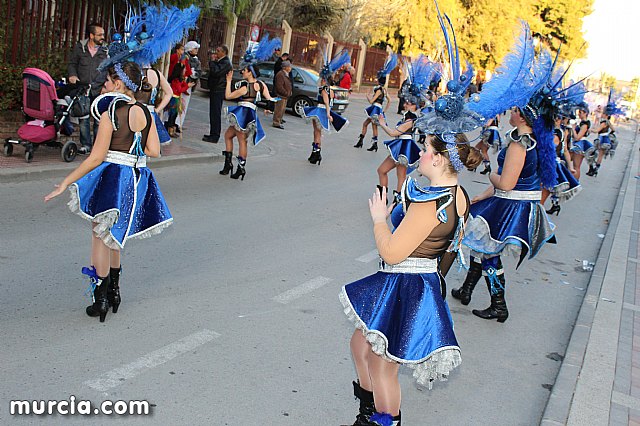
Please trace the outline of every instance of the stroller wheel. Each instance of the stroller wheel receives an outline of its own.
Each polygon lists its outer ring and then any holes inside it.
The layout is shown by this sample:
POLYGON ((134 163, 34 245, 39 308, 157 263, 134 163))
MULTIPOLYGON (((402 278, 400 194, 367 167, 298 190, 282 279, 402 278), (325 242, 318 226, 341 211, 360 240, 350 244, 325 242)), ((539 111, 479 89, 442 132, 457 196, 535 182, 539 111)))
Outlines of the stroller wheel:
POLYGON ((29 163, 32 161, 33 157, 33 152, 31 151, 26 151, 25 154, 25 160, 28 164, 29 163))
POLYGON ((13 151, 13 145, 10 143, 5 143, 4 148, 4 156, 8 157, 12 155, 13 151))
POLYGON ((62 159, 66 162, 72 162, 75 158, 77 154, 78 150, 77 146, 74 141, 69 141, 64 144, 64 145, 61 152, 62 159))

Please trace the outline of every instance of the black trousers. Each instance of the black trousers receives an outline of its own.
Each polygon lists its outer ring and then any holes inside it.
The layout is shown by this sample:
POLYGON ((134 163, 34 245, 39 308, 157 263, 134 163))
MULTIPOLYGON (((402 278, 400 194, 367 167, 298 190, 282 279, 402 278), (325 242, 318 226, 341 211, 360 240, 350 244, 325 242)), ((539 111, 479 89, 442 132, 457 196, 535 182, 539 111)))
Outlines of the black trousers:
POLYGON ((221 133, 221 120, 222 108, 224 97, 224 92, 210 92, 210 109, 209 113, 210 119, 210 135, 215 141, 219 140, 221 133))

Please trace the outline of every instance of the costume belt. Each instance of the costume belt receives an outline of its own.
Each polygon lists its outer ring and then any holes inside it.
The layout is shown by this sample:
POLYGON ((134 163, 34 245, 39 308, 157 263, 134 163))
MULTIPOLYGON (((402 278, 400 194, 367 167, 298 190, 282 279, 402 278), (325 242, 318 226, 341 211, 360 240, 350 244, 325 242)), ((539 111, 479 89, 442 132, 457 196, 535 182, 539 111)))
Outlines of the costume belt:
POLYGON ((496 126, 490 126, 486 128, 488 129, 486 130, 494 130, 499 131, 499 128, 496 126))
POLYGON ((381 108, 383 107, 382 104, 376 102, 371 105, 376 106, 381 108))
POLYGON ((326 109, 326 105, 323 103, 319 103, 317 106, 317 108, 319 108, 326 109))
POLYGON ((399 263, 391 265, 386 263, 381 257, 379 261, 379 271, 390 273, 411 273, 415 274, 424 273, 434 273, 438 271, 438 259, 422 258, 414 258, 410 257, 399 263))
POLYGON ((398 139, 410 140, 414 138, 413 137, 412 135, 403 134, 399 136, 398 139))
POLYGON ((256 105, 253 103, 252 102, 240 101, 239 103, 238 101, 238 106, 248 107, 249 108, 253 110, 256 110, 256 105))
POLYGON ((139 168, 146 167, 146 156, 138 156, 122 152, 109 150, 104 161, 125 166, 139 168))
POLYGON ((494 192, 494 196, 500 198, 516 200, 541 201, 542 191, 522 191, 516 190, 506 191, 495 189, 494 192))

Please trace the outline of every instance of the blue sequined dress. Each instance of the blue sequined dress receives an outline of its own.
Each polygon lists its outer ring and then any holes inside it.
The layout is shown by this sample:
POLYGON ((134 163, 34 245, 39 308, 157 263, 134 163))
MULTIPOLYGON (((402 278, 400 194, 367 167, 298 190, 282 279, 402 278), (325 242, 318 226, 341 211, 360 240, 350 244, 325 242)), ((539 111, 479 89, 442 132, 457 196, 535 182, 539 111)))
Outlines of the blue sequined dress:
POLYGON ((438 258, 448 250, 457 250, 465 219, 457 216, 455 194, 458 187, 437 187, 421 188, 417 184, 410 176, 405 182, 402 191, 402 203, 397 205, 390 216, 395 230, 399 225, 411 203, 435 203, 438 218, 441 222, 426 240, 406 260, 394 265, 390 265, 381 260, 379 272, 344 286, 340 294, 340 299, 346 315, 363 334, 372 347, 373 351, 385 359, 406 365, 414 370, 413 376, 419 384, 431 388, 433 380, 446 380, 449 373, 461 363, 460 350, 453 328, 453 323, 448 306, 443 297, 441 284, 444 280, 438 270, 438 258))
POLYGON ((598 138, 595 142, 596 148, 604 151, 605 157, 608 156, 609 152, 613 147, 612 141, 610 137, 611 132, 611 128, 609 126, 609 121, 606 119, 604 119, 599 123, 608 125, 605 129, 601 130, 598 134, 598 138))
MULTIPOLYGON (((261 100, 261 94, 255 90, 254 85, 244 80, 236 83, 236 90, 241 87, 247 87, 247 94, 241 97, 238 105, 225 107, 225 114, 230 125, 236 128, 237 130, 247 134, 247 140, 251 140, 255 146, 262 141, 266 136, 258 117, 256 103, 261 100)), ((262 91, 264 83, 259 82, 262 91)))
POLYGON ((68 204, 71 210, 94 224, 94 233, 111 249, 122 249, 130 238, 145 238, 161 232, 165 228, 172 224, 173 219, 158 185, 152 172, 146 165, 144 147, 151 123, 151 114, 147 115, 148 123, 143 131, 134 133, 128 126, 128 114, 131 107, 130 98, 123 95, 106 94, 100 96, 93 102, 92 110, 99 112, 93 116, 98 119, 102 112, 109 110, 109 117, 114 127, 111 145, 104 162, 68 187, 72 198, 68 204))
MULTIPOLYGON (((570 152, 580 155, 584 155, 588 153, 589 150, 593 149, 593 144, 586 139, 589 132, 587 132, 582 140, 573 141, 572 146, 570 149, 570 152)), ((590 121, 584 120, 574 129, 577 135, 580 131, 581 127, 585 124, 588 130, 591 125, 590 121)))
POLYGON ((308 121, 316 122, 321 126, 323 130, 328 131, 330 130, 330 124, 334 128, 336 132, 340 132, 348 123, 348 120, 331 110, 330 113, 332 119, 331 123, 328 118, 326 107, 322 95, 322 91, 326 92, 330 100, 330 108, 334 102, 331 96, 331 91, 329 86, 323 86, 319 88, 316 106, 305 107, 303 111, 303 117, 308 121))
MULTIPOLYGON (((546 242, 555 242, 554 231, 555 225, 551 223, 541 203, 541 182, 538 169, 538 154, 536 148, 536 141, 529 135, 522 135, 517 140, 513 140, 515 129, 507 134, 509 143, 521 143, 526 149, 526 157, 522 171, 515 187, 510 191, 495 190, 494 195, 472 205, 470 211, 472 217, 467 225, 463 244, 468 247, 477 258, 490 258, 510 252, 519 258, 518 266, 528 254, 530 258, 534 257, 546 242)), ((498 174, 501 174, 509 144, 498 155, 498 174)))
MULTIPOLYGON (((383 142, 388 150, 391 157, 396 163, 407 167, 407 173, 411 173, 417 167, 420 157, 421 147, 413 140, 413 129, 411 128, 395 139, 383 142)), ((415 120, 418 116, 414 113, 409 111, 404 113, 404 117, 402 121, 398 122, 397 127, 409 120, 415 120)))
POLYGON ((370 118, 373 123, 377 125, 379 117, 384 115, 382 102, 384 102, 385 95, 384 94, 384 88, 381 86, 375 86, 373 90, 374 90, 374 99, 372 104, 365 109, 366 115, 370 118), (375 93, 379 91, 379 95, 375 93))

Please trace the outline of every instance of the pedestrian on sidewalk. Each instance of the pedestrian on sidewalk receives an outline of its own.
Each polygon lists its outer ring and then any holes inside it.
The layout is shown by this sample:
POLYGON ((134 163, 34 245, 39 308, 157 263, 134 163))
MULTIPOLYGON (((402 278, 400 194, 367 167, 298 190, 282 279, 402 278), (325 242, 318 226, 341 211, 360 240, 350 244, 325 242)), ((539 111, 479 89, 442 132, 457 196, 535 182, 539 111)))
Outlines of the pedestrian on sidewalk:
POLYGON ((288 61, 282 61, 282 68, 275 77, 274 91, 276 96, 279 100, 275 103, 275 107, 273 117, 273 127, 284 129, 282 121, 285 112, 288 99, 292 94, 293 86, 289 75, 292 69, 291 63, 288 61))
POLYGON ((228 56, 228 46, 221 45, 210 55, 208 84, 210 97, 209 110, 210 130, 209 134, 203 136, 202 140, 206 142, 218 143, 221 132, 221 119, 223 102, 225 98, 226 76, 232 70, 232 66, 228 56))
MULTIPOLYGON (((278 47, 274 52, 275 60, 273 70, 273 79, 272 86, 274 89, 274 95, 277 96, 275 93, 276 77, 282 69, 282 64, 285 60, 291 62, 289 59, 289 53, 281 53, 281 47, 278 47)), ((266 107, 264 111, 265 115, 272 114, 275 110, 275 106, 272 102, 268 102, 266 107)))
POLYGON ((180 61, 174 65, 173 72, 168 78, 173 93, 172 98, 167 107, 168 119, 166 127, 168 132, 171 137, 176 137, 177 135, 176 131, 177 127, 176 122, 178 116, 184 109, 183 100, 182 95, 195 85, 194 81, 187 82, 185 76, 186 68, 180 61))
MULTIPOLYGON (((471 251, 471 262, 469 271, 461 287, 451 291, 452 296, 467 305, 477 282, 484 274, 491 301, 490 306, 483 310, 472 310, 473 314, 484 319, 496 319, 501 323, 505 322, 509 315, 506 303, 506 283, 501 256, 510 252, 519 258, 518 267, 526 257, 532 258, 537 255, 546 242, 555 243, 554 227, 540 202, 542 194, 541 188, 551 189, 557 184, 556 157, 553 134, 553 118, 557 111, 559 91, 549 96, 549 87, 558 87, 560 82, 553 80, 553 62, 548 51, 544 50, 539 56, 527 55, 534 47, 529 27, 524 23, 522 33, 516 46, 505 58, 502 67, 507 71, 496 76, 484 86, 482 94, 471 103, 473 111, 483 117, 492 117, 502 111, 511 108, 509 123, 514 127, 507 134, 505 146, 498 155, 498 171, 489 174, 491 185, 482 193, 472 199, 471 214, 473 218, 469 221, 463 242, 471 251), (522 79, 521 75, 535 75, 534 81, 522 79), (510 87, 510 95, 504 95, 503 87, 510 87)), ((448 95, 443 95, 436 103, 436 109, 446 110, 440 102, 448 95)))
POLYGON ((241 60, 241 75, 243 79, 235 85, 235 90, 230 89, 234 71, 229 71, 226 76, 225 99, 239 99, 238 105, 226 107, 226 115, 230 125, 224 134, 225 144, 225 149, 223 153, 225 160, 223 168, 219 173, 223 175, 229 174, 233 168, 232 162, 233 152, 233 139, 237 137, 239 148, 239 154, 237 158, 237 169, 229 178, 244 180, 246 173, 246 163, 248 151, 248 140, 252 141, 255 146, 262 141, 266 136, 258 117, 256 103, 264 99, 268 101, 273 100, 265 83, 258 80, 260 73, 256 63, 270 57, 275 47, 282 44, 279 38, 269 39, 265 36, 255 49, 248 48, 241 60))
POLYGON ((192 93, 195 91, 198 81, 202 74, 202 69, 200 60, 197 55, 200 45, 195 41, 188 41, 185 46, 185 50, 187 55, 187 59, 192 73, 187 79, 188 82, 193 82, 194 84, 188 91, 182 94, 183 111, 179 116, 177 120, 178 128, 182 129, 184 121, 185 120, 192 93))
MULTIPOLYGON (((100 24, 93 22, 87 26, 86 33, 87 38, 80 41, 75 45, 69 57, 67 74, 69 83, 84 86, 91 85, 91 89, 88 103, 91 104, 96 96, 100 94, 106 78, 105 73, 98 71, 98 65, 107 58, 107 49, 103 46, 105 39, 105 30, 100 24)), ((91 130, 91 117, 89 113, 86 117, 79 117, 79 122, 80 140, 81 146, 78 150, 79 153, 84 154, 90 153, 97 134, 98 124, 94 120, 93 131, 93 137, 91 130)))

